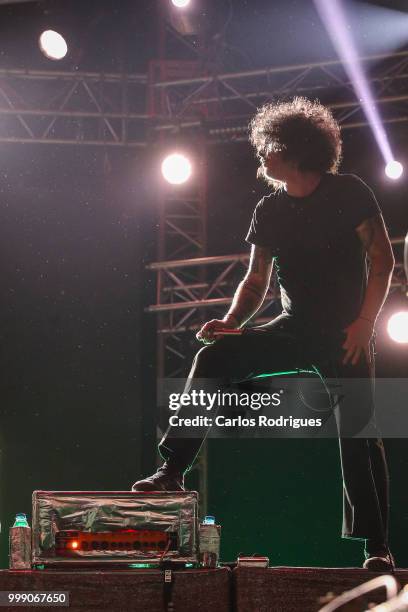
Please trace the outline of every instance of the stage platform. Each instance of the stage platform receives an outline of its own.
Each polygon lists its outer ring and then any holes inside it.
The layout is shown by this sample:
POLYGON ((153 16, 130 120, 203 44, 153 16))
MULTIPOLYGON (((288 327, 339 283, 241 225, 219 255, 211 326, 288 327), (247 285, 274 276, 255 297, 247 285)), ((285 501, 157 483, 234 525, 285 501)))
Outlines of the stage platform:
MULTIPOLYGON (((189 569, 172 571, 172 582, 165 584, 163 571, 146 569, 128 570, 74 570, 0 571, 0 591, 70 591, 70 612, 97 612, 101 611, 124 612, 315 612, 319 609, 318 598, 331 591, 339 594, 378 575, 361 569, 347 568, 292 568, 288 567, 268 568, 236 568, 231 571, 228 567, 213 569, 189 569)), ((397 570, 395 575, 401 586, 408 584, 408 570, 397 570)), ((0 606, 0 611, 17 610, 14 606, 0 606)), ((48 608, 36 606, 24 607, 29 610, 43 610, 48 608)), ((370 601, 380 602, 381 598, 379 592, 376 596, 370 597, 370 601)), ((52 606, 54 610, 65 608, 52 606)))
MULTIPOLYGON (((267 569, 257 568, 238 568, 233 570, 232 575, 233 579, 234 609, 238 612, 315 612, 319 610, 318 599, 324 596, 329 592, 333 592, 338 595, 359 585, 379 575, 360 568, 328 568, 276 567, 267 569)), ((408 570, 396 570, 395 577, 401 586, 408 584, 408 570)), ((382 593, 378 591, 368 601, 380 602, 382 593)))

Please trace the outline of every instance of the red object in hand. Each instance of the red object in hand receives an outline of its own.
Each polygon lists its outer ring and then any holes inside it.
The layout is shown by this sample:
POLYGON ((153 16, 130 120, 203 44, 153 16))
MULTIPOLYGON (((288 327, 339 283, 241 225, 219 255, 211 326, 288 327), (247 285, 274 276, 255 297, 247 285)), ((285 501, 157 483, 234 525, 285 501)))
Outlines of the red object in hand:
POLYGON ((244 330, 238 329, 234 329, 227 328, 223 329, 219 329, 213 332, 213 336, 233 335, 241 335, 243 331, 244 330))

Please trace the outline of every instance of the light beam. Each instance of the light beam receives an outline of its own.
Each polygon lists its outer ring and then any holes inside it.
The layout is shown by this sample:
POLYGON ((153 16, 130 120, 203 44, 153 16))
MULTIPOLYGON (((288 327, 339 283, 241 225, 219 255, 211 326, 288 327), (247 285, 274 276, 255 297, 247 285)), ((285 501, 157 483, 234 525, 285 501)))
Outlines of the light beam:
POLYGON ((371 91, 361 65, 355 45, 342 7, 339 0, 314 0, 318 12, 331 38, 333 44, 339 57, 343 63, 345 69, 352 83, 359 101, 370 125, 385 162, 386 164, 395 161, 371 91))

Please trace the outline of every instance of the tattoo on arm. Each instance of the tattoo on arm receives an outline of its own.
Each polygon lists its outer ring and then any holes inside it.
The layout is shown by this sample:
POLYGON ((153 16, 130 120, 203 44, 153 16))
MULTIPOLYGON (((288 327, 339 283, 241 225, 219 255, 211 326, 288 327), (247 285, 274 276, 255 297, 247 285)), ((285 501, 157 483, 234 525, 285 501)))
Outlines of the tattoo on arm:
POLYGON ((263 292, 256 286, 247 281, 243 280, 240 285, 238 290, 239 294, 239 298, 233 304, 230 313, 241 324, 258 309, 264 298, 263 292))
POLYGON ((356 229, 359 238, 370 260, 371 268, 374 267, 373 274, 377 276, 390 271, 394 264, 394 260, 392 248, 386 228, 383 219, 381 215, 377 215, 363 221, 356 229))
POLYGON ((273 257, 269 248, 265 248, 254 246, 252 249, 250 262, 247 274, 241 282, 235 294, 229 313, 238 320, 240 324, 248 320, 258 310, 264 299, 271 273, 273 257))

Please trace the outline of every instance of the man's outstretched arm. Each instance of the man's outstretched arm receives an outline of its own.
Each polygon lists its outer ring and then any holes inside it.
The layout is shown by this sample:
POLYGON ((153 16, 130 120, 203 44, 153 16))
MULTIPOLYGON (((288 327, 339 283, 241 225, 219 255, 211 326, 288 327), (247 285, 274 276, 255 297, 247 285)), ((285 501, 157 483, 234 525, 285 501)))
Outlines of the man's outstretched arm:
POLYGON ((244 278, 239 285, 234 295, 233 301, 228 312, 222 320, 214 319, 206 323, 197 334, 197 338, 205 342, 212 342, 214 339, 214 332, 219 329, 228 328, 239 328, 251 318, 259 309, 263 302, 269 286, 273 264, 273 259, 270 249, 253 245, 251 251, 250 261, 248 270, 244 278))
POLYGON ((378 215, 365 220, 355 229, 367 253, 370 263, 368 279, 365 295, 358 319, 347 328, 347 338, 343 348, 347 349, 344 359, 345 363, 351 359, 352 364, 357 363, 363 350, 369 360, 368 345, 372 335, 376 320, 388 294, 394 263, 394 258, 392 248, 382 216, 378 215))

